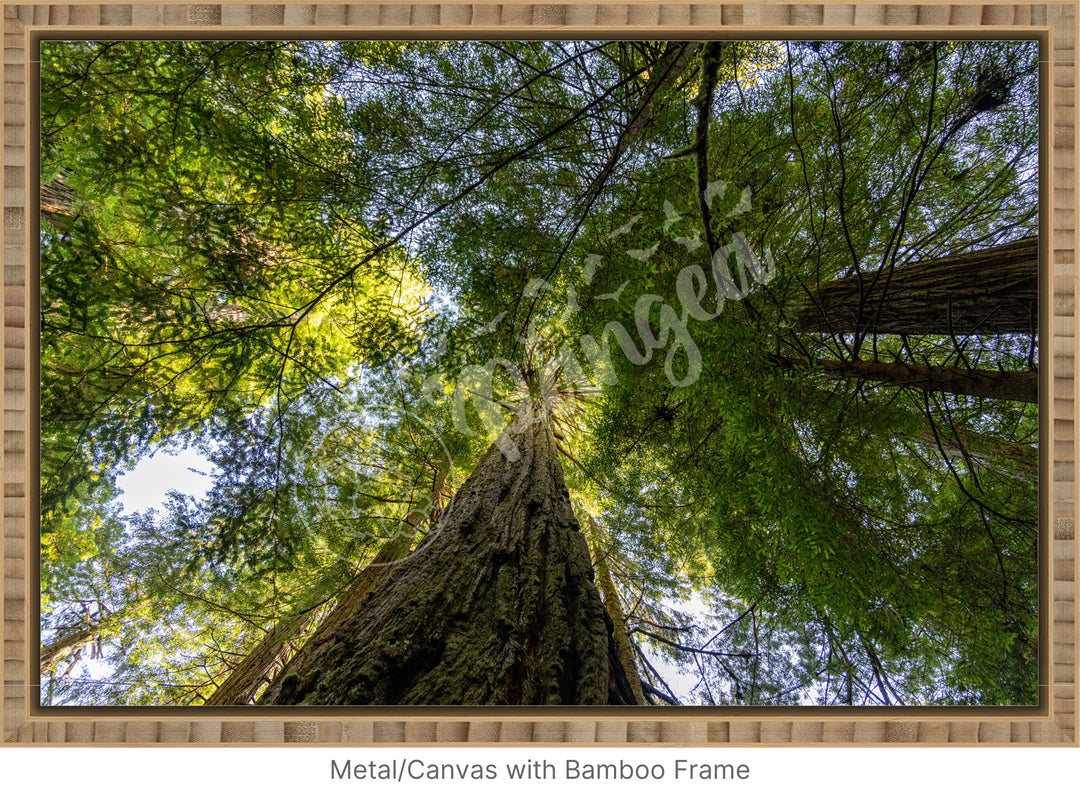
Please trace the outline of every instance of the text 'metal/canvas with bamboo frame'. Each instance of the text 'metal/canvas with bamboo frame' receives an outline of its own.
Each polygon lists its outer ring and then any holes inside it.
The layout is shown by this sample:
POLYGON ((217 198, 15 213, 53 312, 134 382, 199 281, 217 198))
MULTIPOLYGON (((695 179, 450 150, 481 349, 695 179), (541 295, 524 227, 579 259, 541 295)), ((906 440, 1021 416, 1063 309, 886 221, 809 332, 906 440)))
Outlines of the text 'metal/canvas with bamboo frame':
POLYGON ((1076 612, 1074 314, 1076 290, 1075 185, 1076 4, 736 4, 702 3, 491 4, 454 2, 443 4, 360 3, 354 4, 4 4, 3 116, 4 386, 3 519, 3 744, 437 744, 714 745, 787 744, 1035 744, 1076 746, 1077 636, 1076 612), (796 707, 502 708, 400 707, 226 708, 46 707, 41 705, 35 660, 39 650, 38 398, 40 329, 38 243, 42 196, 34 176, 39 172, 37 62, 43 39, 152 39, 186 39, 693 39, 1029 39, 1039 41, 1039 358, 1038 393, 1039 547, 1039 701, 1032 707, 796 707))

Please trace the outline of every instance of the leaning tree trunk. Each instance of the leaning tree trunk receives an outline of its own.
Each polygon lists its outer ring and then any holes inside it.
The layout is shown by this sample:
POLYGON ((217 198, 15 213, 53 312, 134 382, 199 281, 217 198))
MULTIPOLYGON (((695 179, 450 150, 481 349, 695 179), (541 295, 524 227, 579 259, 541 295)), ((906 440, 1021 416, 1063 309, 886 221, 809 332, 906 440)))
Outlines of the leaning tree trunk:
POLYGON ((205 705, 245 705, 251 703, 260 689, 269 682, 275 671, 287 660, 291 642, 300 636, 314 614, 314 609, 282 621, 270 629, 236 666, 206 701, 205 705))
MULTIPOLYGON (((829 377, 861 379, 899 387, 906 387, 961 396, 1038 403, 1038 371, 999 371, 980 369, 968 369, 950 366, 931 366, 893 362, 881 362, 861 360, 848 361, 820 359, 811 364, 829 377)), ((784 368, 810 368, 811 363, 803 359, 772 356, 771 361, 784 368)))
MULTIPOLYGON (((642 683, 637 667, 635 653, 620 598, 611 575, 608 558, 606 555, 596 563, 596 575, 604 604, 613 624, 613 634, 619 657, 633 691, 636 703, 640 705, 646 704, 642 687, 642 683)), ((603 530, 599 523, 590 514, 589 519, 590 531, 596 545, 602 542, 601 534, 603 530)))
POLYGON ((56 225, 62 225, 75 214, 75 197, 73 191, 66 185, 63 174, 40 187, 40 201, 39 205, 41 217, 56 225))
POLYGON ((806 332, 902 334, 954 334, 959 337, 971 334, 1038 334, 1038 259, 1037 238, 1025 238, 1008 244, 967 253, 898 266, 892 270, 849 276, 827 284, 795 311, 795 329, 806 332))
POLYGON ((606 561, 601 561, 596 569, 605 607, 613 623, 613 635, 618 655, 634 694, 635 703, 645 705, 641 679, 637 669, 634 649, 627 627, 624 613, 606 561))
POLYGON ((39 658, 41 675, 47 674, 61 661, 93 641, 108 619, 104 619, 57 639, 41 648, 39 658))
POLYGON ((1007 441, 993 436, 967 429, 936 428, 928 427, 914 435, 914 441, 938 450, 949 459, 967 461, 990 467, 1017 480, 1034 484, 1038 476, 1038 449, 1034 446, 1023 443, 1007 441))
POLYGON ((634 704, 634 695, 618 658, 611 621, 595 587, 588 549, 572 510, 544 401, 536 400, 524 404, 510 427, 485 454, 464 486, 457 492, 420 548, 376 584, 368 598, 316 648, 304 647, 260 699, 262 704, 467 705, 490 704, 634 704))

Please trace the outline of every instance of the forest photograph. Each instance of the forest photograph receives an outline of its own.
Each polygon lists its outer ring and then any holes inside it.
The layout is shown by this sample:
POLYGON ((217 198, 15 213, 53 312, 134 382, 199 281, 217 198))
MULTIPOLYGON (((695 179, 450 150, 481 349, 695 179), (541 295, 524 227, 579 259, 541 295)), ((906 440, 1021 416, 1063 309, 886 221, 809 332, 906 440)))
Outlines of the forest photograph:
POLYGON ((1036 40, 322 41, 40 41, 39 572, 41 705, 76 706, 1026 706, 1039 704, 1039 48, 1036 40), (164 487, 157 502, 140 500, 131 477, 153 475, 164 487))

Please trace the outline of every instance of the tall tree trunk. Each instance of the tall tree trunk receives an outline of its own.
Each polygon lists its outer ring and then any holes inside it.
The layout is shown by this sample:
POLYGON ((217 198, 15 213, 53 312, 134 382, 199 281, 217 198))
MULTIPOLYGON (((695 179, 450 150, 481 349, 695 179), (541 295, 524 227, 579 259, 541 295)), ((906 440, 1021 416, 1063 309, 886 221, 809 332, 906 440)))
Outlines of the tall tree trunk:
POLYGON ((989 466, 1020 481, 1033 483, 1037 481, 1038 471, 1038 448, 1027 444, 1009 441, 968 429, 953 430, 946 428, 935 429, 927 427, 915 435, 914 439, 918 442, 939 450, 947 457, 954 460, 970 460, 978 464, 989 466))
MULTIPOLYGON (((826 375, 845 378, 863 379, 894 386, 909 387, 961 396, 1038 403, 1038 371, 999 371, 963 368, 948 366, 929 366, 892 362, 823 360, 816 360, 813 364, 826 375)), ((773 362, 787 368, 806 367, 810 364, 806 360, 781 357, 772 357, 773 362)))
POLYGON ((911 334, 1037 334, 1038 302, 1038 257, 1037 238, 1026 238, 1001 246, 898 266, 890 271, 865 273, 831 282, 796 310, 795 329, 809 332, 911 334))
POLYGON ((262 687, 271 680, 276 669, 283 665, 287 658, 293 641, 300 635, 316 611, 312 610, 280 622, 270 629, 229 674, 225 680, 206 701, 205 705, 249 705, 262 687))
POLYGON ((611 622, 595 586, 589 553, 571 507, 544 401, 527 401, 446 508, 421 548, 380 579, 365 602, 316 649, 305 646, 259 701, 265 704, 471 705, 484 704, 634 704, 635 698, 617 654, 611 622))
POLYGON ((40 675, 48 674, 57 663, 92 642, 106 622, 106 618, 79 630, 77 630, 42 647, 40 653, 40 675))
POLYGON ((598 582, 605 607, 613 623, 613 634, 618 655, 634 693, 635 702, 640 705, 645 705, 642 683, 637 667, 633 645, 630 638, 620 600, 609 570, 606 560, 602 560, 596 567, 598 582))
MULTIPOLYGON (((622 604, 612 578, 608 560, 606 556, 596 563, 596 571, 597 581, 605 607, 612 621, 615 643, 620 660, 634 693, 636 703, 640 705, 646 704, 641 677, 638 671, 635 651, 626 622, 622 604)), ((603 542, 603 528, 593 516, 589 515, 588 520, 594 547, 603 542)))
POLYGON ((74 194, 66 184, 62 175, 40 187, 40 200, 39 204, 41 217, 55 224, 61 224, 74 214, 75 199, 74 194))

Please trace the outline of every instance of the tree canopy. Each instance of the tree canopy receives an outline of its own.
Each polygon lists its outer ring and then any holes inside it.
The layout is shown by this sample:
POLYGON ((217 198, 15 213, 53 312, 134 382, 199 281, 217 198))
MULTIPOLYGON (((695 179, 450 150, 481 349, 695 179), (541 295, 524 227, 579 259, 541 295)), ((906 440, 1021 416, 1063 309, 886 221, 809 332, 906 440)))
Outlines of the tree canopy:
MULTIPOLYGON (((618 663, 617 696, 650 704, 1035 704, 1037 700, 1038 404, 1037 43, 1020 41, 48 42, 41 43, 41 549, 42 701, 57 704, 210 704, 300 700, 298 667, 348 641, 346 617, 456 587, 464 556, 445 545, 447 530, 490 532, 469 554, 517 541, 498 517, 519 508, 561 538, 558 553, 589 564, 556 592, 609 621, 611 641, 580 646, 581 660, 618 663), (136 515, 122 509, 116 479, 156 450, 187 448, 211 459, 213 487, 202 500, 173 494, 163 511, 136 515), (561 465, 523 473, 538 501, 490 507, 491 527, 463 519, 456 493, 498 462, 542 452, 561 465), (543 396, 553 435, 520 436, 514 414, 543 396)), ((468 631, 498 640, 499 610, 468 631)), ((541 621, 543 606, 519 597, 521 616, 541 621)), ((566 684, 541 660, 535 683, 566 684)))

